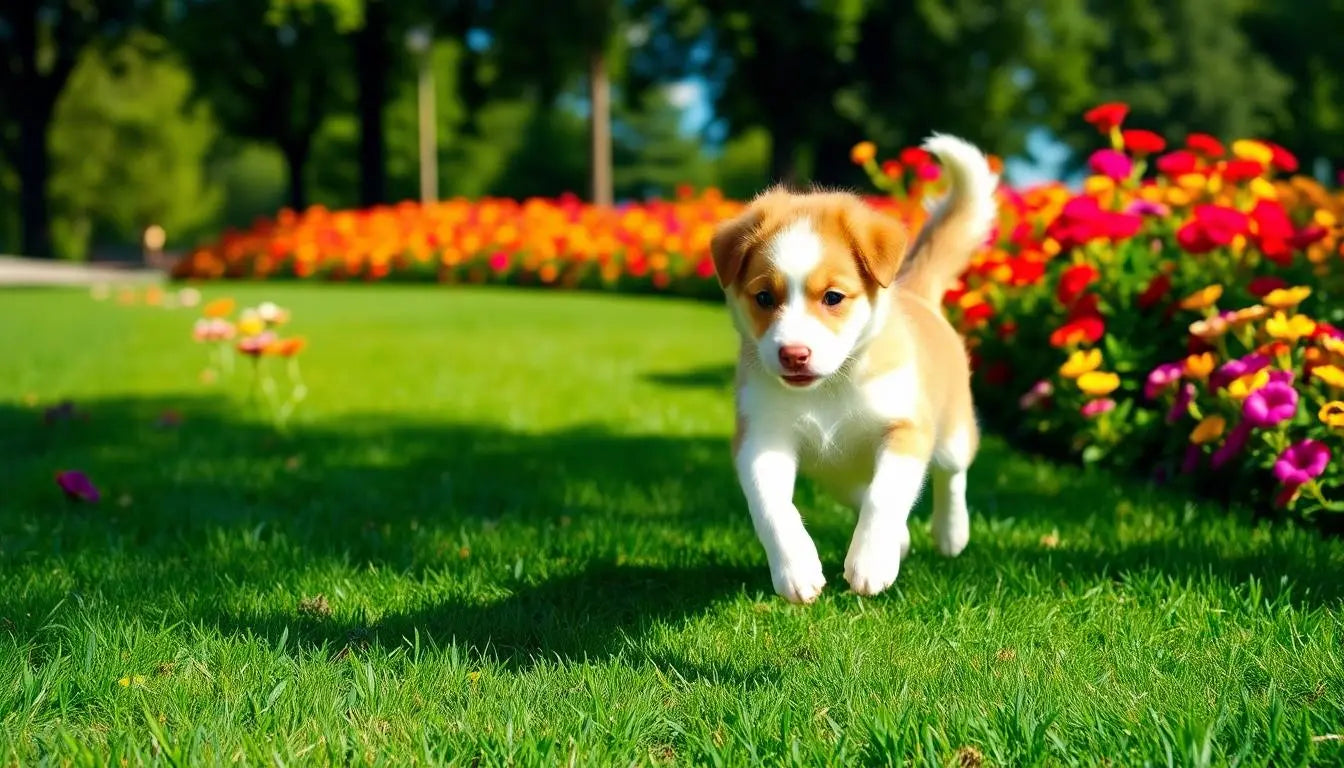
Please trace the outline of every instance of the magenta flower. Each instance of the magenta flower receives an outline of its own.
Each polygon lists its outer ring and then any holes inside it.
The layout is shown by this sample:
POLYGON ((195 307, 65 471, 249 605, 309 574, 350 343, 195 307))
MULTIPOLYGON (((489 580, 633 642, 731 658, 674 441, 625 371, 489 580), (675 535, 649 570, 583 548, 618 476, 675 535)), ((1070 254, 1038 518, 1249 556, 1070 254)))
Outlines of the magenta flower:
POLYGON ((1080 409, 1082 415, 1087 418, 1092 418, 1103 413, 1113 410, 1116 406, 1115 401, 1109 398, 1101 398, 1088 401, 1080 409))
POLYGON ((1245 375, 1258 372, 1270 364, 1269 356, 1257 353, 1253 353, 1236 360, 1232 360, 1221 366, 1212 373, 1208 383, 1213 390, 1224 388, 1234 380, 1245 375))
POLYGON ((1127 207, 1125 212, 1131 215, 1164 217, 1168 216, 1170 212, 1169 207, 1164 204, 1157 202, 1139 199, 1134 199, 1127 207))
POLYGON ((1193 444, 1189 444, 1186 449, 1181 469, 1181 474, 1191 474, 1198 468, 1198 464, 1202 454, 1201 446, 1193 444))
POLYGON ((1102 149, 1093 153, 1089 159, 1089 166, 1094 173, 1106 176, 1116 181, 1121 181, 1129 177, 1133 168, 1132 160, 1124 153, 1111 149, 1102 149))
POLYGON ((1253 428, 1267 428, 1276 426, 1293 417, 1296 412, 1298 403, 1298 392, 1290 385, 1280 381, 1272 381, 1247 396, 1243 403, 1243 415, 1253 428))
POLYGON ((1274 475, 1286 486, 1297 487, 1321 475, 1328 465, 1331 455, 1328 447, 1319 441, 1308 439, 1291 445, 1280 454, 1273 467, 1274 475))
POLYGON ((1147 399, 1153 400, 1171 384, 1179 380, 1183 371, 1183 364, 1179 362, 1170 362, 1159 365, 1150 372, 1146 380, 1144 392, 1147 399))
POLYGON ((57 484, 69 499, 90 503, 97 503, 100 498, 100 493, 89 478, 81 471, 64 470, 57 473, 55 479, 57 484))
POLYGON ((1196 392, 1194 385, 1187 382, 1179 386, 1176 396, 1168 413, 1166 419, 1167 423, 1174 423, 1189 412, 1190 405, 1196 392))
POLYGON ((1216 469, 1221 467, 1237 455, 1244 448, 1252 428, 1245 420, 1235 426, 1225 439, 1223 445, 1213 452, 1211 459, 1211 465, 1216 469))
POLYGON ((259 357, 269 345, 276 341, 277 337, 275 333, 269 330, 257 335, 246 337, 240 340, 237 345, 238 351, 244 354, 255 357, 259 357))
POLYGON ((1290 384, 1294 381, 1294 376, 1293 372, 1287 370, 1276 368, 1269 372, 1268 377, 1268 382, 1273 383, 1290 384))

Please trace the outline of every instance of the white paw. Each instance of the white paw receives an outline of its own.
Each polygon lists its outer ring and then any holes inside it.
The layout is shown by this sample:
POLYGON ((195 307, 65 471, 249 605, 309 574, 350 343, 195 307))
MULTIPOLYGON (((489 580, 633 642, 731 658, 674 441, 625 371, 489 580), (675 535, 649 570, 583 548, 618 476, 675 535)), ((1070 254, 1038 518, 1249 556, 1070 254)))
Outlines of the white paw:
POLYGON ((970 535, 970 526, 968 514, 964 509, 956 512, 934 516, 932 522, 932 532, 938 548, 939 552, 948 557, 954 557, 958 555, 964 550, 968 543, 970 535))
POLYGON ((821 593, 826 582, 820 561, 813 548, 810 554, 800 553, 793 556, 783 558, 780 564, 771 568, 772 581, 776 592, 791 603, 800 604, 811 604, 821 593))
POLYGON ((845 563, 845 576, 853 592, 867 597, 881 593, 894 583, 899 573, 901 560, 909 550, 910 544, 908 533, 903 531, 899 537, 878 539, 870 538, 855 542, 851 547, 845 563))

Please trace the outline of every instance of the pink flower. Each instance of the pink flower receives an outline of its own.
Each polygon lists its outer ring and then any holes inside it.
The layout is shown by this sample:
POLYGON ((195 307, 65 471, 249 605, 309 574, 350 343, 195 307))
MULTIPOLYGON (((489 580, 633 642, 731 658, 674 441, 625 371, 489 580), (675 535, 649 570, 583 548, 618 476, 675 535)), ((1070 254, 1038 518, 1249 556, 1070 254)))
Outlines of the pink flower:
POLYGON ((268 346, 276 341, 277 337, 275 333, 271 331, 266 331, 257 335, 244 338, 239 341, 237 346, 238 351, 249 356, 258 357, 263 353, 268 346))
POLYGON ((939 179, 941 171, 940 166, 930 163, 918 166, 916 173, 921 180, 930 181, 939 179))
POLYGON ((1290 385, 1280 381, 1271 381, 1248 395, 1243 403, 1243 414, 1247 422, 1256 428, 1267 428, 1276 426, 1289 419, 1296 413, 1298 402, 1298 392, 1290 385))
POLYGON ((509 254, 503 251, 497 251, 489 258, 489 268, 498 273, 505 271, 509 265, 509 254))
POLYGON ((1086 418, 1093 418, 1101 414, 1113 410, 1116 406, 1115 401, 1109 398, 1101 398, 1088 401, 1080 409, 1081 414, 1086 418))
POLYGON ((1125 212, 1131 215, 1164 217, 1170 215, 1170 208, 1164 204, 1157 202, 1138 199, 1134 199, 1127 207, 1125 212))
POLYGON ((1089 166, 1094 173, 1106 176, 1116 181, 1121 181, 1129 177, 1133 168, 1133 163, 1129 156, 1121 152, 1111 149, 1102 149, 1093 153, 1089 159, 1089 166))
POLYGON ((1329 463, 1331 454, 1327 446, 1318 441, 1307 439, 1291 445, 1280 454, 1273 467, 1274 475, 1286 486, 1297 487, 1321 475, 1329 463))
POLYGON ((57 472, 55 479, 57 484, 69 499, 90 503, 97 503, 100 498, 100 493, 89 478, 83 472, 70 470, 57 472))
POLYGON ((1029 391, 1021 396, 1019 400, 1019 405, 1022 410, 1029 410, 1046 401, 1053 394, 1054 390, 1052 383, 1047 380, 1040 380, 1029 391))
POLYGON ((1183 362, 1178 362, 1162 363, 1152 370, 1146 380, 1144 392, 1147 399, 1154 400, 1173 383, 1180 379, 1183 371, 1183 362))

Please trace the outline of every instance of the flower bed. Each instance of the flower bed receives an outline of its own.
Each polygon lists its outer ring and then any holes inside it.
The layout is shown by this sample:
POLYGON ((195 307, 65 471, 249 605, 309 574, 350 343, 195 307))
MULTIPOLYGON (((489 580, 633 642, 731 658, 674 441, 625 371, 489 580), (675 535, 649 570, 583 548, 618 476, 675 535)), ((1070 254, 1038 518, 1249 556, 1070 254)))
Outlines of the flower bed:
MULTIPOLYGON (((1230 498, 1286 507, 1301 515, 1344 510, 1344 298, 1344 197, 1299 174, 1293 155, 1270 142, 1241 140, 1227 146, 1213 137, 1192 133, 1179 149, 1152 132, 1123 129, 1126 107, 1110 103, 1085 115, 1110 145, 1093 153, 1082 192, 1057 184, 1001 192, 1002 212, 996 233, 946 300, 952 317, 967 336, 975 368, 978 406, 988 420, 1042 448, 1072 454, 1084 461, 1176 478, 1230 498)), ((604 209, 565 196, 557 199, 451 201, 425 206, 409 203, 360 211, 291 210, 198 250, 177 265, 176 276, 348 280, 417 280, 667 293, 713 299, 721 297, 707 248, 715 223, 738 212, 743 205, 712 192, 604 209)), ((862 142, 851 153, 882 194, 869 201, 919 227, 924 195, 940 191, 939 169, 925 153, 913 147, 882 163, 873 144, 862 142)))

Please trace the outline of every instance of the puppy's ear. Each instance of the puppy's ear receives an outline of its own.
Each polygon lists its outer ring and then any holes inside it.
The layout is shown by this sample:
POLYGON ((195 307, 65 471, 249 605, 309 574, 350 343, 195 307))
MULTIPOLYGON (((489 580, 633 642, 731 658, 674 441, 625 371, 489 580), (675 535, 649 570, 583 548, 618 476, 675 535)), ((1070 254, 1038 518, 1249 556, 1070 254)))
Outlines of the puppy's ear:
POLYGON ((905 228, 901 222, 886 214, 867 207, 863 202, 855 202, 852 207, 844 211, 841 221, 860 269, 866 276, 882 288, 888 287, 894 280, 906 255, 908 240, 905 228))
POLYGON ((758 208, 752 207, 744 211, 736 217, 723 222, 718 226, 711 240, 710 247, 717 277, 722 288, 727 289, 740 277, 745 264, 747 253, 752 243, 753 232, 760 222, 761 214, 758 208))

